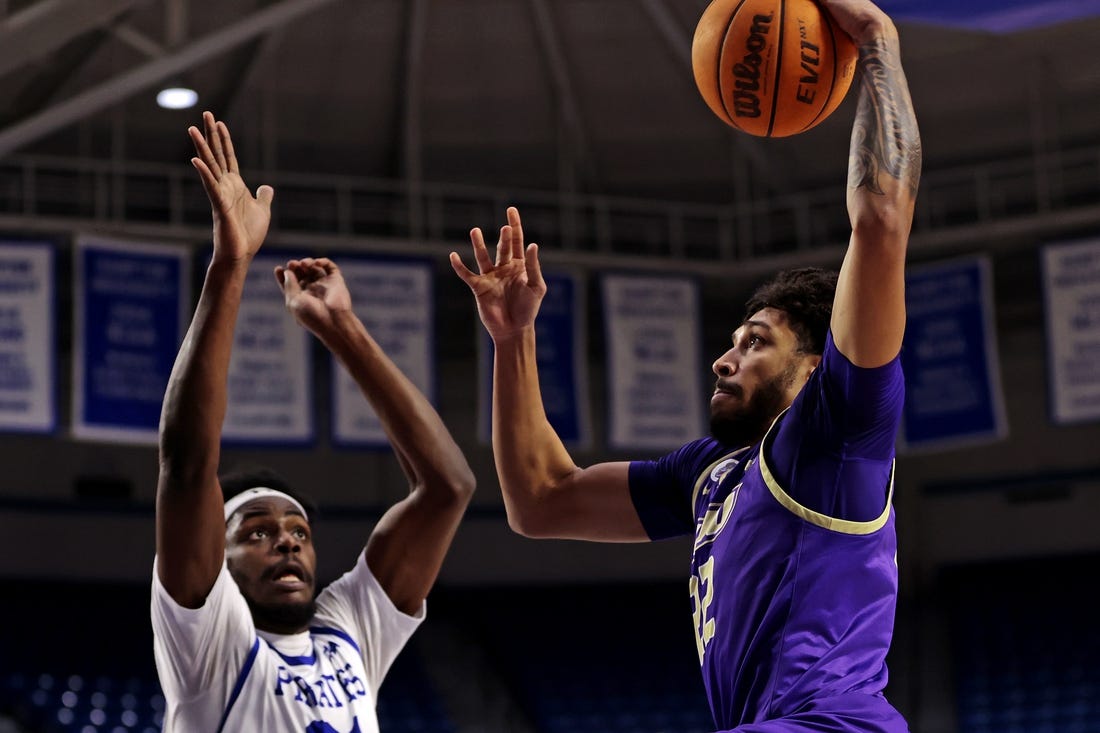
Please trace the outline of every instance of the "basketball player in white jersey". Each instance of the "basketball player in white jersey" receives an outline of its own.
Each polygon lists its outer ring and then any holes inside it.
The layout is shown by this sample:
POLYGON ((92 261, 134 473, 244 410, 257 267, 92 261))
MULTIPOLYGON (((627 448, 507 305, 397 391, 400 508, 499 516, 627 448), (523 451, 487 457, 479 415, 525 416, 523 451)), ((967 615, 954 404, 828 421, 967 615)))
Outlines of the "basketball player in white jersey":
POLYGON ((376 694, 385 673, 424 616, 425 602, 475 485, 469 466, 432 406, 386 356, 353 312, 348 291, 337 267, 327 259, 292 260, 274 272, 291 314, 330 349, 355 379, 382 422, 411 485, 410 495, 384 513, 354 567, 315 597, 315 555, 308 512, 282 485, 257 485, 225 502, 218 476, 220 435, 227 404, 227 374, 235 324, 248 266, 266 236, 274 190, 262 185, 253 197, 241 178, 227 127, 204 112, 204 130, 188 129, 198 155, 192 160, 212 204, 214 250, 192 323, 179 352, 165 395, 161 421, 152 612, 157 669, 167 702, 165 733, 377 733, 376 694))

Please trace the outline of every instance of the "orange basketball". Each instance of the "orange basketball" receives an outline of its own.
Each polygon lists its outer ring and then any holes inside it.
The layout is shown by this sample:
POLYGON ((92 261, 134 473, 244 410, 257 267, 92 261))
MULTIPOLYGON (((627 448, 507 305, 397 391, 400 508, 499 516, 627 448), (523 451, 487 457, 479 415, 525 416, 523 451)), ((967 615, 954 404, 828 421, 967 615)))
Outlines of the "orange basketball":
POLYGON ((830 115, 840 105, 854 77, 859 52, 852 41, 814 0, 712 0, 700 18, 693 38, 692 59, 695 81, 706 103, 720 119, 737 129, 755 136, 786 137, 810 129, 830 115))

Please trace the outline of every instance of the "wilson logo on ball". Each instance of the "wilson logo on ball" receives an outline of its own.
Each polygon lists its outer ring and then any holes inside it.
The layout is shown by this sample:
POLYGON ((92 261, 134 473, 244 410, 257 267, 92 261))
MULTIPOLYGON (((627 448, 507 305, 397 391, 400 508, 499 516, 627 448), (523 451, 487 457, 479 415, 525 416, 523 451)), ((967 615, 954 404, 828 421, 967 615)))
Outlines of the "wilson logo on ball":
POLYGON ((746 44, 746 53, 742 61, 734 65, 733 73, 736 79, 735 85, 734 102, 735 115, 739 117, 759 117, 761 113, 760 92, 760 69, 764 61, 764 53, 767 49, 767 38, 774 14, 754 16, 746 44))
POLYGON ((699 19, 692 44, 692 63, 696 83, 709 108, 728 125, 752 135, 775 137, 789 136, 810 129, 828 117, 842 102, 853 80, 859 53, 852 41, 813 0, 713 0, 699 19))

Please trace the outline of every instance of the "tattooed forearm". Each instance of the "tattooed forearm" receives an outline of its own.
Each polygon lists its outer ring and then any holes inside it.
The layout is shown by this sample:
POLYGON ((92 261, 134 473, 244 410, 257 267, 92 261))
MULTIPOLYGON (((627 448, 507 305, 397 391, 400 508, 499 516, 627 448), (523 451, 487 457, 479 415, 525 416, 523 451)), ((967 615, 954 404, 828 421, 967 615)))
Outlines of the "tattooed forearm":
POLYGON ((853 189, 865 188, 872 193, 884 196, 888 189, 894 188, 887 179, 892 179, 907 186, 908 194, 915 198, 921 171, 921 145, 915 115, 895 42, 879 39, 860 47, 860 93, 850 151, 848 184, 853 189))

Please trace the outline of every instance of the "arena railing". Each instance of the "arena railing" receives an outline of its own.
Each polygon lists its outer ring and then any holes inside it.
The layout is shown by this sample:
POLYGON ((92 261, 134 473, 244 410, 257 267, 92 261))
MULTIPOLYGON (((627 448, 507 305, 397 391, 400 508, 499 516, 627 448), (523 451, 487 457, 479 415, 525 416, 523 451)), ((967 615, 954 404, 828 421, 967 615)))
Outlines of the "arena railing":
MULTIPOLYGON (((373 178, 245 170, 246 180, 270 182, 279 189, 274 228, 283 235, 317 235, 336 241, 370 240, 376 247, 397 251, 416 246, 463 245, 470 226, 494 227, 508 203, 521 206, 527 230, 561 251, 704 264, 790 256, 843 245, 848 233, 843 183, 793 194, 721 205, 438 183, 413 183, 373 178)), ((8 229, 104 225, 184 237, 209 228, 209 211, 191 167, 105 159, 15 155, 0 160, 0 226, 8 229)), ((924 172, 913 229, 917 236, 1026 217, 1041 217, 1100 204, 1100 147, 1085 147, 1046 155, 1026 155, 965 166, 924 172)))

